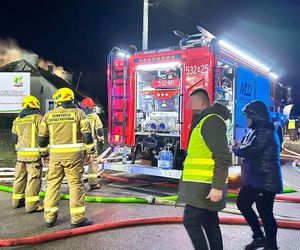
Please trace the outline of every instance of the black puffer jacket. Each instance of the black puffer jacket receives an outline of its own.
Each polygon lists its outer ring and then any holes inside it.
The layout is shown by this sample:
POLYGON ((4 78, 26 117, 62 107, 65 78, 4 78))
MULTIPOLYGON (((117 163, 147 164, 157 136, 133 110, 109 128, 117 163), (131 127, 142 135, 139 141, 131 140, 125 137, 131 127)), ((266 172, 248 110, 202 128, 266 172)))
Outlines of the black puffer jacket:
MULTIPOLYGON (((242 176, 246 185, 250 185, 254 187, 271 191, 277 193, 281 193, 283 189, 282 182, 282 177, 280 163, 280 143, 278 135, 275 130, 274 125, 269 120, 267 115, 264 119, 256 119, 252 116, 253 121, 252 123, 251 130, 244 139, 241 145, 233 147, 233 152, 239 157, 243 158, 242 167, 242 176)), ((249 119, 248 113, 247 115, 249 119)))

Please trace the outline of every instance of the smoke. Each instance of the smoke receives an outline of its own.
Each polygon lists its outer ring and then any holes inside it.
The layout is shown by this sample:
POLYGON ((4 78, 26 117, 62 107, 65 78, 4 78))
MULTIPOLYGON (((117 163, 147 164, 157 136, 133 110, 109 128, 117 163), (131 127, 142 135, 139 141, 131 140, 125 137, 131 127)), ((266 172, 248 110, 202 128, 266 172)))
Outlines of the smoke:
POLYGON ((32 64, 41 68, 45 69, 69 82, 73 81, 72 80, 72 74, 66 72, 62 66, 57 66, 51 61, 41 58, 39 58, 39 56, 33 52, 20 48, 16 40, 12 39, 0 39, 0 67, 4 66, 12 62, 18 61, 23 59, 32 64))
POLYGON ((21 51, 17 44, 15 40, 11 39, 7 40, 0 39, 0 67, 1 67, 11 62, 16 61, 21 59, 21 51))
POLYGON ((62 66, 56 66, 52 61, 46 60, 42 58, 39 58, 37 62, 37 66, 46 70, 48 70, 52 73, 62 78, 64 78, 65 75, 68 74, 64 69, 62 66))
POLYGON ((10 63, 16 61, 23 59, 24 59, 33 64, 36 64, 38 57, 38 55, 30 51, 25 50, 20 48, 17 43, 16 40, 12 39, 0 39, 0 67, 1 67, 10 63))

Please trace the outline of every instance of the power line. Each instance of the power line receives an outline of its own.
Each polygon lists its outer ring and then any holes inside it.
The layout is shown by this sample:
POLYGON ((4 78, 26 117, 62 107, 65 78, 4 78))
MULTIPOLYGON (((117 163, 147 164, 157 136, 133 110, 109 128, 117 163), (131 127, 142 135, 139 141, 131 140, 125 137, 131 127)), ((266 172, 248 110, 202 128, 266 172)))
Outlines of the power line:
POLYGON ((170 11, 183 17, 191 21, 201 25, 201 26, 210 27, 210 25, 208 25, 208 24, 198 20, 177 10, 164 3, 163 1, 160 1, 160 5, 164 6, 164 7, 170 11))

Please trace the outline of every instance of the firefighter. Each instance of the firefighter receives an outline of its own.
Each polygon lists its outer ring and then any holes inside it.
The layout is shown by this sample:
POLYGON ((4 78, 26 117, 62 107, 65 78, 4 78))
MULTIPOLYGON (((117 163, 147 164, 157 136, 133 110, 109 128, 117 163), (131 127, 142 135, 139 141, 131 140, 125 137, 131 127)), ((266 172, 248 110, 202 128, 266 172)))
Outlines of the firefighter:
POLYGON ((38 143, 41 148, 42 156, 46 163, 48 152, 47 148, 49 144, 49 168, 47 176, 48 183, 44 203, 45 208, 44 217, 47 227, 52 227, 56 221, 58 214, 58 210, 59 190, 64 177, 66 176, 69 188, 70 200, 71 228, 86 226, 93 224, 92 220, 85 218, 85 209, 84 198, 85 194, 84 185, 82 180, 83 168, 83 163, 84 149, 87 152, 88 160, 93 160, 94 148, 90 125, 83 111, 76 107, 74 101, 74 94, 72 90, 68 88, 61 88, 54 92, 53 97, 55 104, 55 108, 46 113, 40 125, 38 143))
POLYGON ((296 141, 297 139, 297 134, 296 119, 289 119, 288 126, 288 128, 291 142, 292 141, 296 141))
POLYGON ((40 104, 37 98, 31 95, 27 95, 22 101, 22 110, 17 118, 14 120, 12 128, 12 135, 17 155, 17 161, 15 171, 15 177, 13 185, 13 189, 12 204, 13 208, 18 208, 25 205, 26 212, 39 212, 43 211, 43 206, 39 204, 39 193, 41 186, 42 178, 42 167, 41 158, 37 144, 38 126, 42 119, 42 115, 40 113, 40 104))
POLYGON ((97 181, 98 174, 97 173, 97 162, 96 158, 98 155, 97 149, 101 150, 104 144, 104 140, 103 125, 99 117, 94 110, 95 106, 95 105, 92 99, 88 97, 87 97, 82 100, 81 105, 82 110, 84 111, 87 116, 91 126, 93 139, 94 141, 95 152, 94 156, 95 160, 93 162, 89 163, 88 176, 88 180, 90 188, 90 190, 99 189, 101 188, 101 184, 97 181))

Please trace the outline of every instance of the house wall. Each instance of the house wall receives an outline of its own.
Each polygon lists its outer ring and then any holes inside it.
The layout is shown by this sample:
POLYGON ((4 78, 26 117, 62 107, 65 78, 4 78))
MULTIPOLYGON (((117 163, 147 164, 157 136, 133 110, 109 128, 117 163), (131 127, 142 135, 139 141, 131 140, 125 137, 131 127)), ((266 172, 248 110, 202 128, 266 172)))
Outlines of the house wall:
POLYGON ((31 94, 38 98, 40 102, 41 108, 41 113, 44 114, 45 114, 46 110, 46 100, 48 99, 52 99, 52 95, 57 89, 49 82, 44 78, 41 76, 32 76, 31 79, 31 94))

